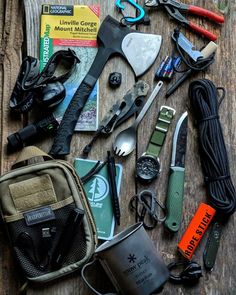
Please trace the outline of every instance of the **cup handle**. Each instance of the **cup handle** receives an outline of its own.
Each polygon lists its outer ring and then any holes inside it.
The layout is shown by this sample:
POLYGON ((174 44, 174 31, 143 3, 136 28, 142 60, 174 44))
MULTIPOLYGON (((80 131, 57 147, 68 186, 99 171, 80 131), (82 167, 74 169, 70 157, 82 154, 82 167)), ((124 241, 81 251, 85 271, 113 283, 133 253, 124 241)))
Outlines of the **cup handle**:
POLYGON ((85 272, 86 268, 92 265, 96 260, 97 259, 93 259, 92 261, 84 265, 81 271, 81 276, 83 280, 89 289, 95 293, 93 294, 100 295, 117 295, 117 293, 108 293, 104 294, 100 293, 95 289, 94 289, 88 281, 85 276, 85 272))

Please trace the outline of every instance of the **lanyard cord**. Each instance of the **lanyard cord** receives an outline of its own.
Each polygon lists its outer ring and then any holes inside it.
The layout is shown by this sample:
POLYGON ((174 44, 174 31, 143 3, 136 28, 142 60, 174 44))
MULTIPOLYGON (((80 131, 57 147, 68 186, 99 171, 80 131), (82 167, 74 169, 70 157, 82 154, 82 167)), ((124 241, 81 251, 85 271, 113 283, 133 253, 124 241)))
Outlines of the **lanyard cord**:
POLYGON ((204 177, 204 179, 211 204, 220 214, 221 212, 223 218, 227 217, 235 212, 236 208, 236 194, 234 186, 231 180, 229 168, 228 158, 218 113, 219 103, 217 95, 219 90, 223 90, 223 94, 220 103, 225 94, 225 90, 221 88, 217 88, 210 80, 204 79, 194 81, 190 84, 189 91, 189 96, 191 100, 198 125, 199 142, 201 154, 201 160, 204 177))
POLYGON ((180 55, 181 59, 187 68, 188 69, 181 70, 177 68, 174 66, 175 71, 179 73, 183 73, 189 70, 190 69, 194 71, 201 71, 205 70, 214 62, 214 58, 215 54, 214 53, 209 56, 211 57, 205 58, 198 58, 198 59, 195 63, 191 58, 187 58, 185 57, 183 52, 184 52, 180 47, 178 41, 180 31, 179 28, 176 28, 174 32, 175 40, 175 46, 178 53, 180 55))

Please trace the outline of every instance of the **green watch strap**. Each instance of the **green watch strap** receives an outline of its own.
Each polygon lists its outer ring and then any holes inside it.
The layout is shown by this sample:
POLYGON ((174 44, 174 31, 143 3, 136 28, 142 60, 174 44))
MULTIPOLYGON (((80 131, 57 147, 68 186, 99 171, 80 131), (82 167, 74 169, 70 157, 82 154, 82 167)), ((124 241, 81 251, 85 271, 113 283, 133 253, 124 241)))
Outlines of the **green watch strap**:
POLYGON ((168 133, 169 126, 175 114, 175 110, 174 109, 167 106, 162 106, 158 115, 157 122, 157 123, 150 139, 147 149, 146 154, 149 155, 153 156, 157 158, 159 155, 162 147, 164 143, 166 136, 167 131, 168 133))

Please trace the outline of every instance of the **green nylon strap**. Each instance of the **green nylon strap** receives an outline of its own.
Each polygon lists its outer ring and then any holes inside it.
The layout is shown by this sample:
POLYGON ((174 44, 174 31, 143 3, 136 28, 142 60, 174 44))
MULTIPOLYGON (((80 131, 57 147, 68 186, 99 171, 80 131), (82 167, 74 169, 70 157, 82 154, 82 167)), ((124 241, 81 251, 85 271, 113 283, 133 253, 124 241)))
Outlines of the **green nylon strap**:
POLYGON ((158 157, 160 153, 162 147, 164 143, 169 126, 174 116, 175 112, 175 110, 166 106, 162 106, 160 111, 158 115, 157 123, 150 139, 147 149, 146 154, 151 156, 158 157))

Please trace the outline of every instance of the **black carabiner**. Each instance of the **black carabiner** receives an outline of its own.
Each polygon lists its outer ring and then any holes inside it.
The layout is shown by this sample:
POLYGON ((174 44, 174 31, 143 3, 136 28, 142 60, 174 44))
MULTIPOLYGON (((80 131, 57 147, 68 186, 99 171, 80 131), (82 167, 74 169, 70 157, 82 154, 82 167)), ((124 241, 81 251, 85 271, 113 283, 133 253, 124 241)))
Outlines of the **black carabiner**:
POLYGON ((135 212, 135 216, 136 222, 143 222, 143 225, 145 229, 152 229, 156 226, 158 222, 163 222, 166 218, 165 210, 165 206, 157 200, 153 192, 149 190, 143 190, 145 191, 141 191, 138 195, 134 195, 131 199, 129 205, 130 211, 135 212), (159 215, 157 211, 158 207, 160 207, 164 214, 164 216, 159 216, 159 215))

